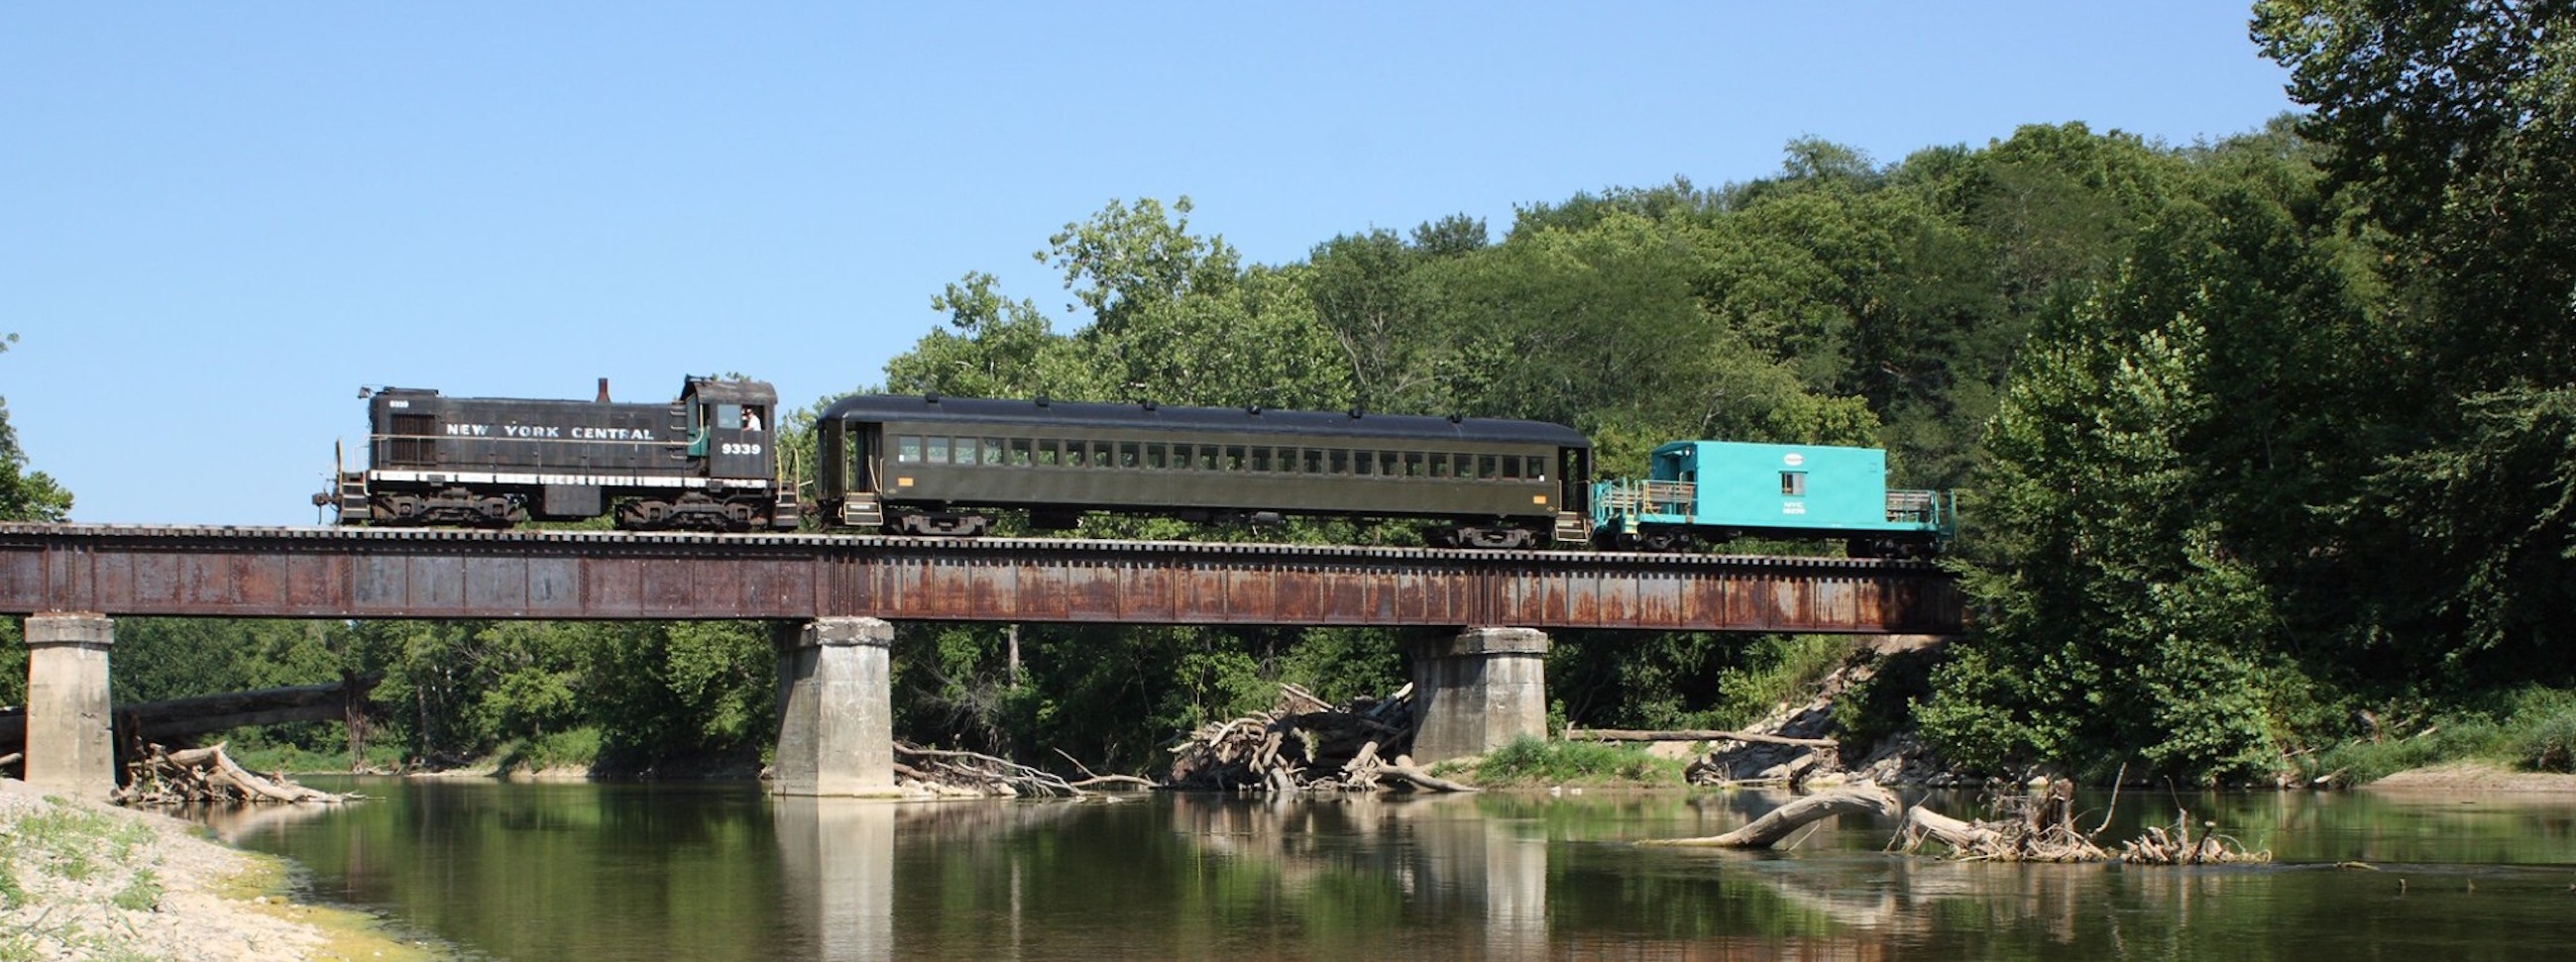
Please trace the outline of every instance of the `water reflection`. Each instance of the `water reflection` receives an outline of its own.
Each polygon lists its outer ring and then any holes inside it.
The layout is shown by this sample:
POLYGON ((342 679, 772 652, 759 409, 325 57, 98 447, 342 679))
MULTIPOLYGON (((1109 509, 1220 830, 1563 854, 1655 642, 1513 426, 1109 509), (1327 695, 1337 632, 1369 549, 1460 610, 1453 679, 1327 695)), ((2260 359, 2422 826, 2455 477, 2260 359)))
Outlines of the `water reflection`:
POLYGON ((893 904, 894 860, 897 814, 895 804, 878 800, 801 797, 775 798, 773 808, 784 915, 810 949, 797 955, 829 962, 880 962, 893 957, 894 933, 893 904))
MULTIPOLYGON (((2518 958, 2576 937, 2576 800, 2418 800, 2304 795, 2124 798, 2112 837, 2187 809, 2279 852, 2291 865, 2200 869, 1954 863, 1884 853, 1891 827, 1862 816, 1819 826, 1788 851, 1756 853, 1636 847, 1637 839, 1715 834, 1743 824, 1780 800, 1752 794, 1565 797, 1509 795, 1293 800, 1163 795, 1116 804, 877 801, 765 797, 746 787, 393 785, 382 800, 342 809, 267 809, 205 815, 223 838, 297 857, 313 868, 317 894, 384 908, 409 924, 501 959, 1205 959, 1481 958, 1869 959, 2170 957, 2286 960, 2364 957, 2518 958), (2334 869, 2346 857, 2378 863, 2378 871, 2334 869)), ((1973 798, 1938 805, 1974 815, 1973 798)))

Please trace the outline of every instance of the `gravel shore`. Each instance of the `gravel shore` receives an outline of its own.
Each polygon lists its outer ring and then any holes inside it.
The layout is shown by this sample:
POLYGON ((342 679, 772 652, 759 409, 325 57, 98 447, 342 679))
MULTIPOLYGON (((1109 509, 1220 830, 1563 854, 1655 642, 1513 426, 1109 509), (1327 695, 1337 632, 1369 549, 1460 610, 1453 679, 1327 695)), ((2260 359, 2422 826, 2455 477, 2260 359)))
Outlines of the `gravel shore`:
POLYGON ((46 795, 15 779, 0 779, 0 959, 63 960, 75 959, 266 960, 331 958, 372 951, 334 944, 345 941, 308 919, 336 911, 297 905, 269 890, 282 875, 276 864, 205 839, 197 825, 154 813, 46 795))

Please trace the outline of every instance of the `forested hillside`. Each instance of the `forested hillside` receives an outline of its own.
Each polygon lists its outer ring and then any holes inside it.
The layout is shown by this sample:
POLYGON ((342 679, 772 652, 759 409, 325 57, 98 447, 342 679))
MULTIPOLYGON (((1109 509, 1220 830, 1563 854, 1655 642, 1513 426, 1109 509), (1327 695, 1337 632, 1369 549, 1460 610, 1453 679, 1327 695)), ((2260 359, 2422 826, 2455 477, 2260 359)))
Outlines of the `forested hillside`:
MULTIPOLYGON (((1521 208, 1510 225, 1464 217, 1324 238, 1290 264, 1247 263, 1182 197, 1112 202, 1043 243, 1074 305, 1068 317, 974 272, 931 299, 946 319, 869 384, 786 386, 791 390, 859 390, 1517 417, 1570 423, 1594 438, 1604 473, 1634 473, 1657 442, 1696 437, 1886 446, 1899 486, 1961 489, 1968 532, 1954 563, 1971 590, 1976 628, 1926 671, 1886 673, 1845 718, 1873 734, 1910 720, 1953 765, 2000 774, 2047 766, 2101 779, 2120 769, 2219 783, 2349 763, 2332 746, 2401 739, 2429 726, 2491 734, 2459 750, 2503 751, 2564 768, 2576 737, 2576 350, 2576 9, 2565 3, 2306 0, 2259 4, 2254 33, 2313 111, 2213 143, 2167 145, 2074 124, 2028 126, 1983 146, 1934 146, 1886 163, 1823 140, 1789 143, 1780 171, 1755 181, 1603 188, 1521 208)), ((757 626, 145 624, 119 630, 120 699, 376 673, 376 742, 412 757, 597 753, 626 768, 755 758, 770 735, 769 641, 757 626), (182 672, 151 660, 212 659, 182 672)), ((919 741, 1133 768, 1156 765, 1161 741, 1199 722, 1265 705, 1284 680, 1336 701, 1401 683, 1401 636, 1390 631, 918 626, 897 632, 898 733, 919 741)), ((1625 728, 1724 727, 1759 713, 1800 673, 1840 656, 1833 640, 1562 634, 1547 669, 1558 722, 1625 728)), ((1286 537, 1403 542, 1409 531, 1315 524, 1286 537)), ((49 483, 25 497, 8 451, 12 516, 61 512, 49 483)), ((1117 521, 1085 534, 1174 536, 1171 527, 1117 521)), ((324 748, 338 736, 319 725, 294 738, 324 748)))

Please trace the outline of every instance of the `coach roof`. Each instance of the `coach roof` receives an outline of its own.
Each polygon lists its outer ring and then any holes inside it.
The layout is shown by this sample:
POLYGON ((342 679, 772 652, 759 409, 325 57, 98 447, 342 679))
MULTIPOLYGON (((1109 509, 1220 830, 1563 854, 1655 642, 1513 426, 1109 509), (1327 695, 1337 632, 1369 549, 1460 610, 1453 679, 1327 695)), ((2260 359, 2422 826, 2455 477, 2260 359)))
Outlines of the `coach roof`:
POLYGON ((1589 442, 1581 433, 1562 425, 1539 421, 1324 412, 1239 408, 1186 407, 1084 402, 980 399, 924 395, 852 395, 831 404, 822 415, 825 420, 943 422, 1131 428, 1152 431, 1197 431, 1344 437, 1371 437, 1539 444, 1589 448, 1589 442))

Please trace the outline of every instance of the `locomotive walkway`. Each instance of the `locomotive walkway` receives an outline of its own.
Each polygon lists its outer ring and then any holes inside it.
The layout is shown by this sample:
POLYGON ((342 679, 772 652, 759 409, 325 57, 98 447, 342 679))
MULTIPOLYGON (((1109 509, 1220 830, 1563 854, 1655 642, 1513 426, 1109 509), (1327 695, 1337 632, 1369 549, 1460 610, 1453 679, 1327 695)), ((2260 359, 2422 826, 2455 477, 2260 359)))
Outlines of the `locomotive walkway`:
POLYGON ((894 620, 1428 627, 1464 631, 1416 652, 1417 697, 1428 701, 1418 757, 1464 754, 1543 729, 1545 699, 1537 669, 1549 628, 1947 635, 1960 627, 1956 581, 1935 566, 1913 561, 1047 539, 976 539, 590 532, 0 524, 0 611, 30 615, 30 781, 39 774, 42 742, 71 737, 78 784, 113 778, 106 740, 106 666, 114 616, 735 620, 780 621, 787 718, 780 739, 781 791, 843 793, 831 759, 858 751, 864 783, 891 767, 885 656, 894 620), (65 721, 65 733, 48 734, 46 717, 65 721), (820 782, 799 774, 821 764, 820 782))

